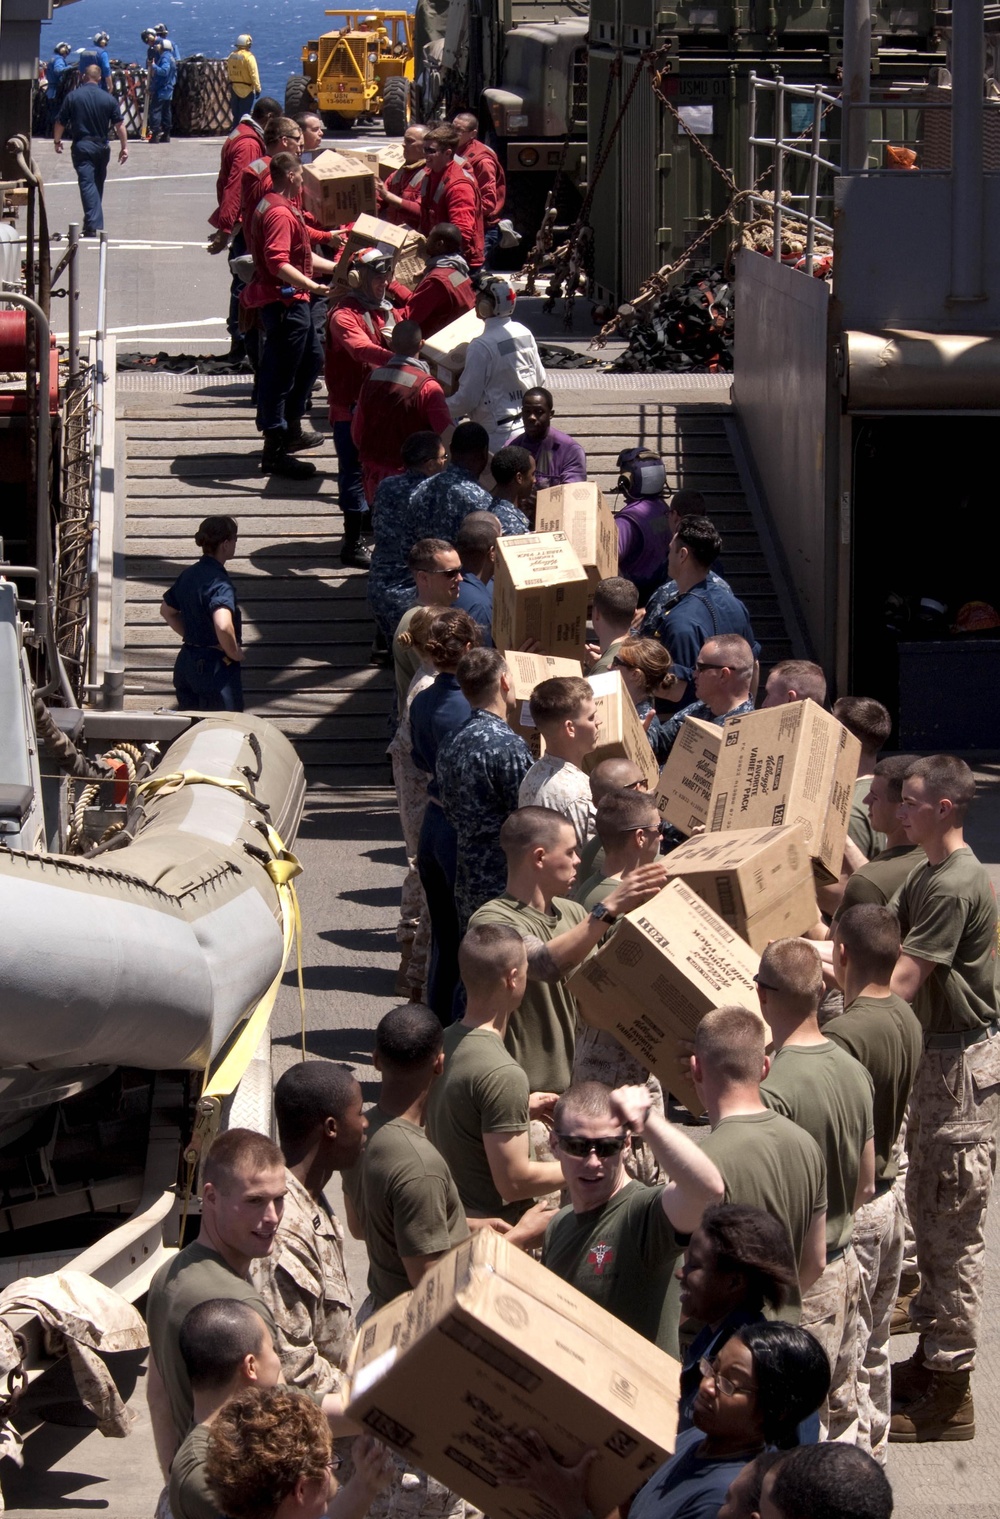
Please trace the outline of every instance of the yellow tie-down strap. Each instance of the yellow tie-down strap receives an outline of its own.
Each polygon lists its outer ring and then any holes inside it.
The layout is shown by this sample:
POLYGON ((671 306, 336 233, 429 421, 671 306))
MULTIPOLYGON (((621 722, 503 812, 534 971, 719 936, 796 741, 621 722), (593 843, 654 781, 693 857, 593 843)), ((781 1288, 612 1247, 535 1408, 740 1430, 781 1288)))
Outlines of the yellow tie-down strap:
MULTIPOLYGON (((246 1071, 270 1019, 293 943, 295 947, 301 1026, 301 1056, 306 1059, 305 1037, 306 1017, 301 942, 301 913, 293 880, 303 872, 298 858, 286 848, 274 827, 264 822, 262 828, 273 857, 263 867, 274 885, 281 911, 283 939, 282 961, 273 980, 244 1023, 237 1038, 214 1071, 207 1067, 191 1140, 184 1157, 189 1167, 184 1202, 185 1217, 191 1194, 197 1163, 217 1133, 222 1100, 232 1095, 246 1071)), ((220 778, 193 771, 181 771, 147 779, 137 787, 138 793, 170 795, 189 785, 204 784, 223 788, 262 808, 245 781, 220 778)))

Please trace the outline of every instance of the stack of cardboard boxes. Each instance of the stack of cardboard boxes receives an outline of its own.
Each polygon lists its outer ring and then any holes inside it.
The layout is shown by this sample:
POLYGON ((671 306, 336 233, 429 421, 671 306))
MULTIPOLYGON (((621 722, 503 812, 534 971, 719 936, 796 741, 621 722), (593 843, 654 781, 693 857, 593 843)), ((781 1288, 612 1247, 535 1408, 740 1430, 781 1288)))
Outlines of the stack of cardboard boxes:
POLYGON ((567 536, 587 572, 592 593, 600 580, 618 575, 618 550, 617 527, 610 505, 596 484, 588 481, 538 490, 536 503, 535 526, 539 533, 562 531, 567 536))
POLYGON ((415 288, 425 270, 424 239, 411 228, 388 223, 373 215, 361 214, 356 219, 348 234, 336 267, 334 280, 337 285, 347 288, 350 259, 362 248, 376 247, 393 260, 393 278, 410 289, 415 288))
POLYGON ((305 208, 323 228, 333 229, 352 223, 363 213, 374 217, 376 211, 375 176, 369 167, 356 156, 325 150, 303 168, 303 200, 305 208))
POLYGON ((502 537, 497 541, 492 628, 494 644, 505 653, 522 648, 529 640, 537 644, 539 653, 580 661, 584 655, 589 597, 589 578, 566 534, 561 532, 502 537))
POLYGON ((589 1447, 598 1452, 587 1474, 588 1499, 594 1515, 608 1514, 640 1487, 672 1453, 676 1436, 679 1366, 670 1357, 492 1231, 482 1231, 434 1265, 416 1288, 380 1310, 359 1330, 351 1360, 348 1417, 400 1453, 412 1469, 423 1471, 497 1519, 551 1519, 552 1507, 540 1494, 507 1485, 502 1472, 506 1436, 535 1429, 559 1461, 575 1465, 589 1447))

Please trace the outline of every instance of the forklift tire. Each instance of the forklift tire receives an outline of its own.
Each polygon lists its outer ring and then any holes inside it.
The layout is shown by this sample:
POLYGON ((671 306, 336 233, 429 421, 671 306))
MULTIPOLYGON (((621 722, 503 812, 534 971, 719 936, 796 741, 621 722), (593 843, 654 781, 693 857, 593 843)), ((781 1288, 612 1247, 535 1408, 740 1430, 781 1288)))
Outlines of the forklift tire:
POLYGON ((394 76, 387 80, 383 92, 382 120, 386 137, 402 137, 411 119, 411 82, 403 76, 394 76))
POLYGON ((310 88, 310 81, 306 76, 298 75, 291 75, 287 80, 284 99, 284 112, 286 116, 294 117, 307 111, 315 110, 315 98, 310 88))
POLYGON ((351 133, 353 126, 353 119, 335 111, 325 109, 321 114, 326 130, 332 134, 346 135, 351 133))

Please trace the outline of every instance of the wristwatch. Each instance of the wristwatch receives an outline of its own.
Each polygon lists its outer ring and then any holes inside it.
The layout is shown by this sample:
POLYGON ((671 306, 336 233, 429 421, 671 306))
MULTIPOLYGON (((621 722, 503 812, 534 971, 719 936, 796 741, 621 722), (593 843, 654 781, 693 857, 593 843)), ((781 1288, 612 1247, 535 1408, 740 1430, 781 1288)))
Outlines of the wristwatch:
POLYGON ((618 920, 617 915, 611 912, 605 902, 599 902, 591 911, 589 915, 590 919, 605 926, 613 926, 618 920))

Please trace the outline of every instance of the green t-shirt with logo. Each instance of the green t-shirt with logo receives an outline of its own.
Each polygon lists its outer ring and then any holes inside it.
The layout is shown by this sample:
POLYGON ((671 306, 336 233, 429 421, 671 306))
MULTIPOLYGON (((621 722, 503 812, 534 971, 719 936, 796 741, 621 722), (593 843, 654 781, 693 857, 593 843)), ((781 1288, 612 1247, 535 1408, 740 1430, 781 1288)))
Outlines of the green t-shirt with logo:
POLYGON ((1000 999, 997 987, 997 901, 987 872, 969 847, 963 846, 937 865, 927 863, 909 876, 893 902, 900 920, 904 952, 933 963, 935 967, 914 998, 913 1008, 926 1034, 974 1031, 985 1027, 1000 1016, 1000 999))
POLYGON ((893 1149, 900 1130, 922 1050, 922 1029, 909 1004, 895 994, 882 998, 858 996, 841 1015, 826 1024, 823 1031, 826 1037, 841 1047, 869 1072, 874 1084, 873 1116, 876 1159, 876 1185, 880 1192, 886 1190, 896 1176, 898 1168, 893 1158, 893 1149))
MULTIPOLYGON (((703 1138, 702 1149, 720 1170, 725 1186, 725 1203, 758 1207, 781 1222, 787 1231, 796 1265, 801 1258, 804 1245, 816 1214, 827 1211, 826 1162, 817 1142, 803 1129, 781 1114, 767 1109, 760 1113, 739 1114, 724 1118, 703 1138)), ((801 1307, 801 1296, 796 1292, 791 1302, 783 1307, 780 1316, 797 1323, 801 1307)))
POLYGON ((369 1111, 366 1144, 359 1164, 344 1174, 345 1189, 363 1226, 369 1258, 368 1286, 377 1309, 411 1288, 401 1257, 443 1254, 469 1237, 465 1213, 450 1170, 421 1127, 402 1117, 391 1118, 376 1108, 369 1111))
POLYGON ((769 1074, 759 1089, 765 1104, 795 1122, 814 1138, 825 1156, 827 1173, 827 1253, 842 1249, 850 1239, 862 1152, 874 1132, 872 1079, 866 1068, 836 1045, 827 1040, 820 1044, 785 1046, 774 1056, 769 1074))
MULTIPOLYGON (((564 1092, 571 1082, 575 1046, 577 1013, 574 999, 563 981, 545 982, 529 979, 521 1007, 511 1016, 505 1040, 507 1049, 526 1074, 531 1092, 564 1092)), ((523 938, 533 937, 547 943, 585 920, 588 915, 582 905, 563 898, 554 898, 548 914, 505 894, 487 902, 472 915, 469 926, 485 923, 499 923, 514 927, 523 938)))
POLYGON ((526 1076, 493 1030, 455 1023, 444 1032, 445 1068, 431 1089, 427 1113, 427 1135, 447 1163, 467 1214, 477 1217, 501 1216, 513 1224, 529 1205, 526 1201, 505 1205, 494 1183, 483 1139, 484 1133, 529 1133, 529 1084, 526 1076))
POLYGON ((677 1261, 686 1245, 686 1237, 678 1236, 663 1211, 662 1200, 663 1187, 649 1187, 631 1180, 601 1208, 577 1214, 571 1206, 563 1207, 547 1227, 542 1250, 543 1264, 614 1316, 679 1360, 677 1298, 667 1296, 677 1261))

